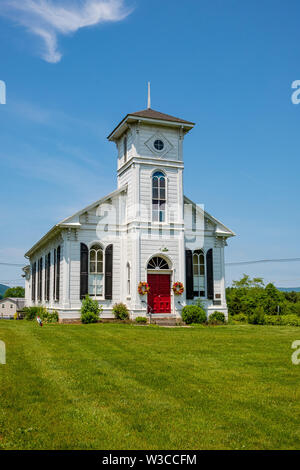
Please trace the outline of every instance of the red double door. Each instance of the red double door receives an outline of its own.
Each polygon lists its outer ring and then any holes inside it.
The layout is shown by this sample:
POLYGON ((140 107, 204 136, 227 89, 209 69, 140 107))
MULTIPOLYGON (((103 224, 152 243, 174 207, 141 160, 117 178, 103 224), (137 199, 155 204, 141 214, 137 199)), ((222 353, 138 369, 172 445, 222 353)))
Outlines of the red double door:
POLYGON ((148 295, 148 312, 156 314, 163 313, 171 313, 171 296, 170 275, 164 274, 148 274, 148 283, 150 287, 150 291, 148 295))

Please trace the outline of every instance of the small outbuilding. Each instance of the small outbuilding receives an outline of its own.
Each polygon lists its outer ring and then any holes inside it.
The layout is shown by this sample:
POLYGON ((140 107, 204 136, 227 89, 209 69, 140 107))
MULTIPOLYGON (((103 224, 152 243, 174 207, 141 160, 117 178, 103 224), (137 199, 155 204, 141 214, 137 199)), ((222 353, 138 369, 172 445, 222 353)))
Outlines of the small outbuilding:
POLYGON ((22 311, 25 305, 25 299, 23 298, 5 298, 1 300, 0 301, 0 319, 10 319, 14 318, 15 313, 22 311))

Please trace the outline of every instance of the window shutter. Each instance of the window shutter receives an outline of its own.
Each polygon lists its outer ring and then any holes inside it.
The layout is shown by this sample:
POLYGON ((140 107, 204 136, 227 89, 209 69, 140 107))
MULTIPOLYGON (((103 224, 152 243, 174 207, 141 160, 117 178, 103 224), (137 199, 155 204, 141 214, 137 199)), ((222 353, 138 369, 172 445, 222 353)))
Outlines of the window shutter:
POLYGON ((206 256, 207 272, 207 298, 210 299, 214 299, 214 285, 213 266, 213 249, 209 249, 206 256))
POLYGON ((32 270, 32 287, 31 285, 32 293, 32 301, 35 301, 36 297, 36 261, 33 265, 32 270))
POLYGON ((48 253, 47 258, 47 277, 46 294, 46 300, 49 301, 50 301, 50 275, 51 257, 51 253, 48 253))
POLYGON ((54 249, 53 260, 53 300, 57 299, 56 298, 56 249, 54 249))
POLYGON ((42 297, 43 281, 42 273, 43 267, 43 258, 40 258, 38 262, 38 300, 41 301, 42 301, 42 297))
POLYGON ((60 297, 60 267, 61 253, 61 249, 60 245, 57 249, 57 255, 56 274, 56 300, 59 301, 60 297))
POLYGON ((193 255, 191 250, 186 250, 186 298, 190 300, 194 298, 193 289, 193 255))
POLYGON ((112 277, 113 271, 113 245, 109 245, 106 249, 105 254, 105 299, 110 300, 112 300, 112 295, 113 281, 112 277))
POLYGON ((88 259, 89 253, 88 248, 85 244, 81 243, 80 248, 80 299, 83 299, 88 293, 88 259))
POLYGON ((44 299, 47 300, 47 284, 48 280, 47 282, 48 270, 48 259, 46 255, 45 258, 45 270, 44 287, 44 299))

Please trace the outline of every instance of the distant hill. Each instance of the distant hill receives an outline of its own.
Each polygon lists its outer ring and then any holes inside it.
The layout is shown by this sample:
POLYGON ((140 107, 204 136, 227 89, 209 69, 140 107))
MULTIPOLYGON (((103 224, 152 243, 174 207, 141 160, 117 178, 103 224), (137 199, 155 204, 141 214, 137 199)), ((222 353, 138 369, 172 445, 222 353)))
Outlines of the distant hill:
POLYGON ((296 292, 300 292, 300 287, 290 288, 284 288, 278 287, 277 289, 283 292, 292 292, 292 291, 296 292))
POLYGON ((0 284, 0 296, 3 296, 6 291, 9 287, 9 286, 4 285, 0 284))

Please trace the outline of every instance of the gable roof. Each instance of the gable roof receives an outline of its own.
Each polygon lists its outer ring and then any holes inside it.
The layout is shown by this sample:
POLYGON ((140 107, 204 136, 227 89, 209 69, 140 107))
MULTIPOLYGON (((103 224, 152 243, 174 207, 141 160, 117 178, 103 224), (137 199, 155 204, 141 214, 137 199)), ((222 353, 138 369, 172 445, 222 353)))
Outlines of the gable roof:
POLYGON ((4 298, 0 300, 0 304, 1 304, 6 301, 10 301, 8 302, 13 303, 17 306, 17 309, 22 309, 25 305, 25 298, 17 298, 7 297, 9 298, 4 298))
POLYGON ((155 121, 159 121, 163 124, 168 125, 178 126, 182 126, 186 133, 195 126, 195 123, 176 117, 148 108, 148 109, 143 110, 128 114, 123 119, 115 128, 110 134, 107 138, 112 141, 116 138, 119 138, 126 129, 128 123, 137 121, 142 120, 150 122, 154 120, 155 121))
POLYGON ((184 202, 192 205, 196 207, 197 211, 198 211, 203 215, 209 220, 215 225, 216 225, 216 229, 215 231, 216 235, 222 237, 222 236, 227 238, 231 237, 236 236, 235 232, 234 232, 227 227, 221 222, 217 219, 204 210, 205 211, 202 210, 200 206, 196 204, 192 201, 186 196, 184 196, 184 202))
POLYGON ((47 241, 53 236, 59 232, 64 228, 79 228, 81 225, 79 218, 81 215, 98 206, 106 201, 127 190, 127 185, 125 185, 120 188, 116 190, 102 198, 98 200, 72 215, 64 219, 53 227, 36 243, 33 246, 25 255, 26 258, 30 257, 41 245, 47 241))
POLYGON ((164 113, 159 112, 150 108, 144 110, 133 113, 129 115, 147 118, 151 119, 155 119, 173 122, 185 123, 186 124, 195 125, 195 123, 178 118, 164 113))

